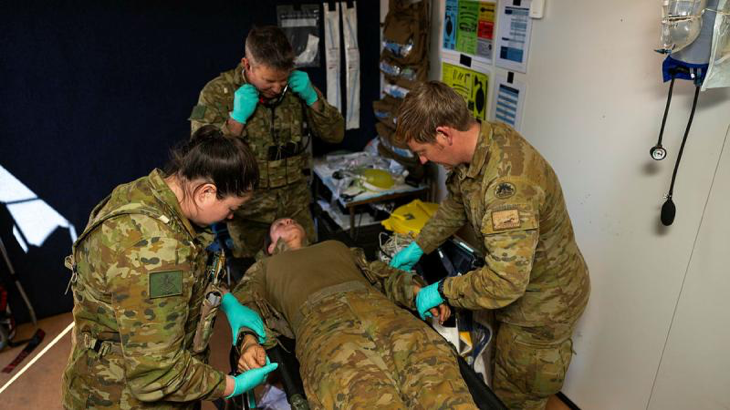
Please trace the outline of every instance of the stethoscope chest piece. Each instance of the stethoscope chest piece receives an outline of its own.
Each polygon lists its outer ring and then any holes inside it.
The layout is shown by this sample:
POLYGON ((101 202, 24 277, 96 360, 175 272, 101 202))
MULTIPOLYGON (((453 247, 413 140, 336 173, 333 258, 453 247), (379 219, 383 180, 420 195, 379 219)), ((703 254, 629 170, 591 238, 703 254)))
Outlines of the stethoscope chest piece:
POLYGON ((650 154, 653 160, 660 161, 666 158, 667 152, 661 145, 662 144, 658 144, 650 149, 650 154))

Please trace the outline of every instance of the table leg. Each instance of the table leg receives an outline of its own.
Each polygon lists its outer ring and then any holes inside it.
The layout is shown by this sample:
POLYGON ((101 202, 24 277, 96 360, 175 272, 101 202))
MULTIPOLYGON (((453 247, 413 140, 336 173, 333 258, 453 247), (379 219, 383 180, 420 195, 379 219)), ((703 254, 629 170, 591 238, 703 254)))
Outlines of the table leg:
POLYGON ((349 206, 350 216, 350 237, 354 239, 355 227, 355 207, 354 206, 350 207, 349 206))

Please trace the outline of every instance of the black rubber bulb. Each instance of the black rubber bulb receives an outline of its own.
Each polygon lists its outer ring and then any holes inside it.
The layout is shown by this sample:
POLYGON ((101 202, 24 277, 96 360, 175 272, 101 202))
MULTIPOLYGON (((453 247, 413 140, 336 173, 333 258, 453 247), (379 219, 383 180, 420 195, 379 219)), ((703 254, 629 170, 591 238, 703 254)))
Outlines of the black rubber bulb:
POLYGON ((662 207, 661 212, 661 217, 660 217, 662 224, 666 226, 670 226, 673 222, 676 214, 676 207, 670 196, 666 201, 662 207))

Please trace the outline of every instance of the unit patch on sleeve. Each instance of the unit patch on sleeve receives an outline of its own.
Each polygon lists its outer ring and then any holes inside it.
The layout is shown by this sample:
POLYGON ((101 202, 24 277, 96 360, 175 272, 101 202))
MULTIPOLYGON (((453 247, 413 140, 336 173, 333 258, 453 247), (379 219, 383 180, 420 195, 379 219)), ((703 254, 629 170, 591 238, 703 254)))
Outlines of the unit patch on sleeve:
POLYGON ((180 295, 182 294, 182 271, 160 271, 158 272, 150 272, 149 277, 149 292, 150 298, 156 298, 180 295))
POLYGON ((189 118, 189 120, 201 120, 205 118, 205 114, 207 109, 207 107, 203 105, 197 105, 195 106, 194 106, 191 114, 189 118))
POLYGON ((516 187, 511 183, 507 182, 503 182, 498 184, 495 188, 495 197, 499 199, 505 199, 510 197, 514 195, 516 191, 516 187))
POLYGON ((494 231, 520 227, 521 224, 519 210, 515 209, 511 209, 507 210, 494 211, 492 214, 492 222, 494 231))

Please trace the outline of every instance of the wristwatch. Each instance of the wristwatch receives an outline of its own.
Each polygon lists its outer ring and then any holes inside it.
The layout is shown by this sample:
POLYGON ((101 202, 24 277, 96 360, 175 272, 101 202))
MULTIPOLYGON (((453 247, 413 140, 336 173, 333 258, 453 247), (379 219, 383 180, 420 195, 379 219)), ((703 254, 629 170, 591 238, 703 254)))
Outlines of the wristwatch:
POLYGON ((243 330, 245 329, 240 329, 239 332, 237 343, 236 345, 242 350, 245 346, 244 340, 246 335, 253 335, 256 340, 258 343, 258 334, 255 332, 249 329, 243 330))
POLYGON ((444 290, 443 290, 445 279, 440 280, 437 287, 437 290, 442 299, 445 301, 447 300, 446 296, 444 294, 444 290))

